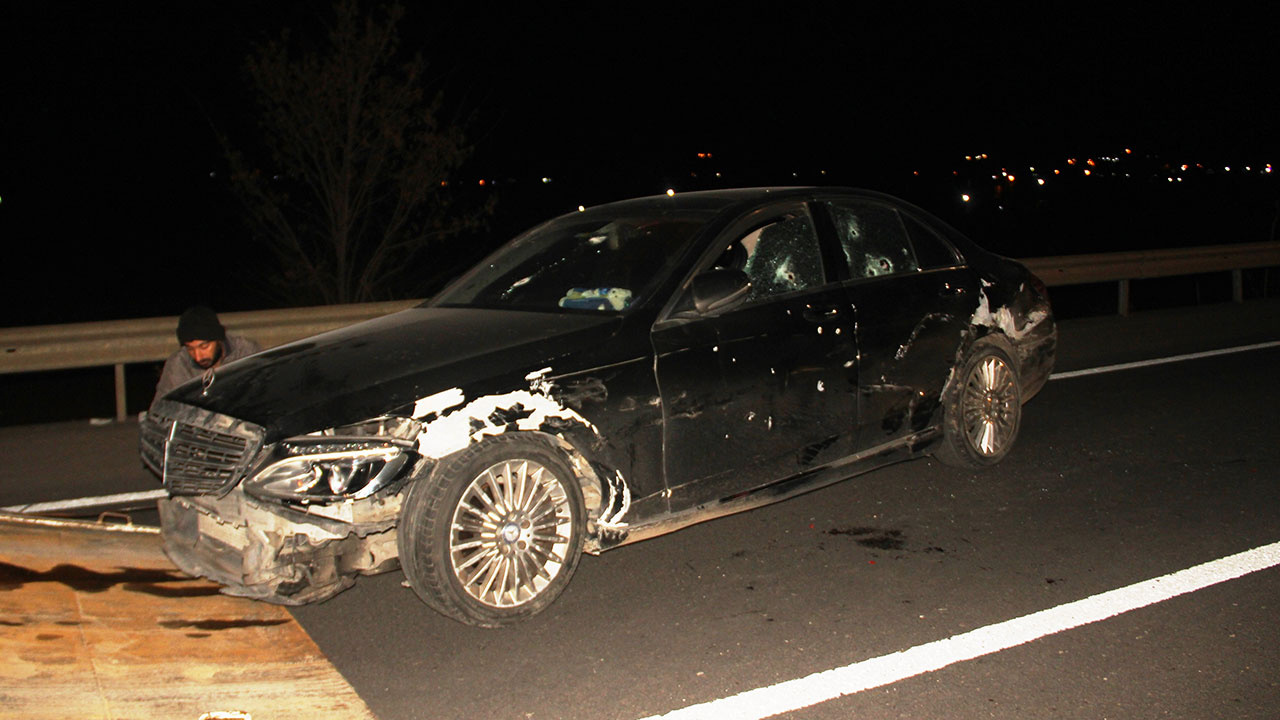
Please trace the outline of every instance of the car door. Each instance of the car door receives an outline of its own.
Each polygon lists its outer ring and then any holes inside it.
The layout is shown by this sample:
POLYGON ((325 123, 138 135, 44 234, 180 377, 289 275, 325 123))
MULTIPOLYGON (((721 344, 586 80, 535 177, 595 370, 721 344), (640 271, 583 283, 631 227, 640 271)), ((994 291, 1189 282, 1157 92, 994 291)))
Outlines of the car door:
POLYGON ((942 391, 956 357, 978 292, 955 250, 919 220, 888 203, 874 199, 852 198, 823 202, 849 270, 849 279, 843 283, 848 300, 858 313, 859 411, 858 449, 866 449, 919 432, 938 420, 942 391))
POLYGON ((803 203, 791 203, 756 213, 723 233, 715 248, 723 251, 718 259, 703 264, 743 270, 752 282, 747 301, 725 312, 700 315, 687 308, 655 326, 656 371, 664 409, 664 464, 672 512, 730 497, 847 455, 852 446, 857 407, 855 319, 842 287, 830 277, 810 211, 803 203))

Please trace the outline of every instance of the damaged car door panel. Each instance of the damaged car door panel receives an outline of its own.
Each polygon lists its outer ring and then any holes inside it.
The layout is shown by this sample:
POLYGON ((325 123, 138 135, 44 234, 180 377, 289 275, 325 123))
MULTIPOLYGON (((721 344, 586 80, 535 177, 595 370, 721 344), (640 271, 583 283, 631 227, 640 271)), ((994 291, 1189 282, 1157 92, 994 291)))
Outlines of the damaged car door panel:
POLYGON ((460 622, 489 627, 515 622, 549 606, 569 581, 583 552, 591 554, 798 494, 891 463, 927 454, 964 467, 988 467, 1006 455, 1016 438, 1022 406, 1045 383, 1054 358, 1056 331, 1044 286, 1018 263, 987 253, 924 211, 885 195, 848 189, 766 188, 676 194, 611 203, 553 219, 515 238, 420 307, 271 349, 217 369, 155 401, 141 428, 141 458, 169 490, 160 507, 165 550, 182 571, 216 580, 231 594, 291 605, 322 600, 350 586, 357 576, 401 568, 425 604, 460 622))

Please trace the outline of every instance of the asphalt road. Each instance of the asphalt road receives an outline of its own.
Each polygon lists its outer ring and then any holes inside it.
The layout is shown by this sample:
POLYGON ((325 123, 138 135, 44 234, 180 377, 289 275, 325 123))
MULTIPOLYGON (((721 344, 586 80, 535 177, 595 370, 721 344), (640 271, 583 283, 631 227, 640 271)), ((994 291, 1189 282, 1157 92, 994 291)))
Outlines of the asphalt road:
MULTIPOLYGON (((493 631, 465 627, 430 613, 394 574, 368 579, 328 602, 293 612, 379 717, 639 718, 887 654, 1076 600, 1280 540, 1280 375, 1280 349, 1052 382, 1028 408, 1018 450, 994 471, 975 475, 921 460, 884 469, 803 497, 584 560, 566 594, 546 613, 519 627, 493 631)), ((915 678, 791 713, 794 718, 1274 717, 1280 709, 1280 633, 1273 618, 1280 601, 1280 571, 1271 570, 915 678)))
MULTIPOLYGON (((584 559, 571 585, 550 610, 518 627, 492 631, 466 627, 432 613, 404 586, 401 572, 366 578, 328 602, 292 612, 379 718, 640 718, 874 658, 1082 599, 1280 540, 1280 348, 1052 381, 1027 407, 1018 448, 988 473, 962 472, 925 460, 895 465, 789 501, 584 559)), ((1280 631, 1273 619, 1280 602, 1280 570, 1271 569, 898 682, 790 712, 787 718, 1140 718, 1275 717, 1280 710, 1280 631)), ((1077 321, 1063 327, 1062 371, 1280 338, 1276 304, 1077 321)), ((67 497, 75 490, 97 492, 86 479, 72 489, 44 478, 74 476, 70 470, 24 475, 9 461, 0 480, 0 504, 67 497)), ((0 430, 0 449, 8 461, 19 447, 49 458, 75 455, 58 446, 59 426, 0 430)), ((88 474, 116 475, 109 493, 156 487, 145 476, 126 473, 106 451, 81 462, 88 474)))

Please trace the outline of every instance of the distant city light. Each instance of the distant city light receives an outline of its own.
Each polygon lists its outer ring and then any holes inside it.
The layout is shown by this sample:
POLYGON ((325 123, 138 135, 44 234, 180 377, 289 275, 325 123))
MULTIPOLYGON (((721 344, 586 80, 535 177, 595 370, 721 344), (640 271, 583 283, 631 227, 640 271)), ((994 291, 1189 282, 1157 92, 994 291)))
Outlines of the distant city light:
MULTIPOLYGON (((1125 148, 1122 155, 1101 154, 1082 159, 1078 157, 1065 158, 1068 165, 1078 167, 1084 177, 1093 178, 1095 170, 1103 169, 1098 178, 1145 178, 1156 181, 1163 176, 1168 184, 1187 182, 1186 172, 1197 169, 1209 175, 1233 172, 1251 175, 1256 171, 1260 174, 1271 174, 1274 166, 1270 163, 1232 166, 1206 166, 1201 163, 1179 164, 1165 161, 1154 154, 1148 154, 1142 157, 1159 162, 1159 168, 1129 172, 1133 160, 1125 157, 1136 155, 1131 148, 1125 148), (1109 171, 1105 170, 1107 162, 1113 166, 1109 171)), ((994 191, 994 196, 984 199, 983 208, 988 210, 993 204, 996 210, 1007 209, 999 202, 1005 192, 1013 193, 1018 174, 1031 173, 1024 177, 1024 184, 1034 179, 1035 185, 1046 188, 1050 170, 1038 170, 1039 166, 1028 165, 1024 171, 1017 162, 1011 164, 1017 168, 1017 174, 1010 172, 1007 168, 996 165, 982 175, 990 173, 991 185, 987 188, 994 191)), ((974 155, 963 155, 964 159, 971 162, 989 158, 985 154, 980 156, 974 155)), ((974 199, 970 193, 958 193, 963 204, 971 203, 974 199)), ((963 175, 976 179, 969 173, 952 170, 951 174, 958 179, 963 175)), ((923 177, 929 173, 925 170, 910 170, 914 177, 923 177)), ((1053 168, 1051 176, 1062 176, 1062 168, 1053 168)))
POLYGON ((675 191, 673 188, 668 188, 666 191, 666 195, 670 197, 675 195, 675 191))
POLYGON ((550 184, 552 181, 550 177, 542 177, 540 181, 544 184, 550 184))
POLYGON ((578 207, 578 211, 581 212, 585 212, 585 208, 583 205, 579 205, 578 207))

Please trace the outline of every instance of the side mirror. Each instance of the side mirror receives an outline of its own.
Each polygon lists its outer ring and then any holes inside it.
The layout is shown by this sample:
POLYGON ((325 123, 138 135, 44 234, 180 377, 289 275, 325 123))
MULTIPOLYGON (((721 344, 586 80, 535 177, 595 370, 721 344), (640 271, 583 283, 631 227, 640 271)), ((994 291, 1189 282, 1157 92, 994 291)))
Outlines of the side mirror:
POLYGON ((701 314, 720 312, 732 308, 746 299, 751 288, 750 279, 742 270, 718 268, 699 274, 693 278, 691 288, 695 309, 701 314))

